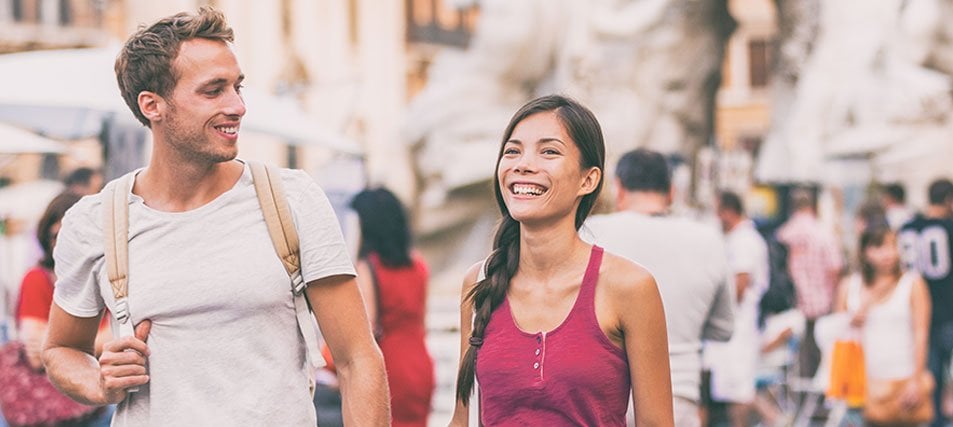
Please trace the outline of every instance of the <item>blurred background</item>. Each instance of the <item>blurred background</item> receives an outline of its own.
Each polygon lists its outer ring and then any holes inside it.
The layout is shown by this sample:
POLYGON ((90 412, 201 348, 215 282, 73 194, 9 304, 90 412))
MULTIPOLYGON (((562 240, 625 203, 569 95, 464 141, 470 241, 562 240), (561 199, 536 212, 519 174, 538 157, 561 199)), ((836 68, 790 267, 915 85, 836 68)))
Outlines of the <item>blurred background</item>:
POLYGON ((431 267, 428 332, 439 379, 433 418, 438 424, 448 420, 458 347, 459 282, 466 267, 486 255, 497 213, 489 184, 501 134, 512 113, 529 98, 554 92, 569 94, 594 110, 606 134, 610 170, 621 153, 640 146, 665 152, 675 169, 676 211, 716 223, 713 211, 718 190, 739 192, 762 231, 768 233, 787 217, 787 193, 795 184, 816 190, 821 221, 837 232, 848 255, 857 238, 851 222, 862 201, 876 197, 881 183, 901 183, 912 209, 926 206, 926 187, 933 179, 951 176, 949 165, 953 157, 953 26, 953 1, 947 0, 279 0, 0 0, 0 308, 7 337, 20 278, 41 254, 32 230, 48 201, 61 190, 60 179, 80 166, 101 169, 108 180, 146 164, 150 150, 149 131, 137 123, 120 98, 112 67, 121 42, 139 26, 177 12, 209 5, 223 10, 236 33, 235 50, 245 75, 247 112, 241 132, 240 157, 307 170, 328 192, 350 237, 354 227, 346 208, 349 198, 367 185, 387 185, 410 209, 417 243, 431 267))

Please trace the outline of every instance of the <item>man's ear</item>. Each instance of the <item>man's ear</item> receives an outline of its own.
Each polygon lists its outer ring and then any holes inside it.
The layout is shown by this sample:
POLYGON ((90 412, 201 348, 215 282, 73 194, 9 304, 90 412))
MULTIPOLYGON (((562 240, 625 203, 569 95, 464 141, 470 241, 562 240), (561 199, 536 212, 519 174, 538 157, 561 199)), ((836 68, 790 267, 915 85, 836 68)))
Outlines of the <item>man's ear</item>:
POLYGON ((164 100, 158 95, 153 92, 147 91, 143 91, 139 93, 137 101, 139 108, 142 114, 151 122, 156 122, 161 120, 163 109, 164 111, 164 100))

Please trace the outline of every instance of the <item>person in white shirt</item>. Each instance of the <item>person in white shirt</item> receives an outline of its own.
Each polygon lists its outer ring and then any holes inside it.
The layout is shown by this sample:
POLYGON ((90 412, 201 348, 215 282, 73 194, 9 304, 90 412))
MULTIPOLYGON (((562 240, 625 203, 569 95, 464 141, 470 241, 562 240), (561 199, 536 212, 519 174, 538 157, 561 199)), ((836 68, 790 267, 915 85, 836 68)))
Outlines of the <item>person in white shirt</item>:
POLYGON ((714 400, 728 403, 731 422, 735 426, 745 426, 754 400, 759 353, 758 336, 758 304, 769 283, 769 265, 767 245, 752 221, 745 216, 741 198, 733 192, 723 192, 719 197, 717 213, 725 233, 729 272, 733 275, 737 308, 735 315, 734 332, 730 341, 722 343, 716 342, 706 343, 705 356, 711 368, 711 393, 714 400))
POLYGON ((904 187, 898 183, 890 183, 883 186, 881 198, 880 202, 885 211, 887 222, 892 230, 899 230, 902 226, 913 218, 914 213, 906 204, 904 187))
POLYGON ((700 426, 699 408, 701 373, 701 339, 723 341, 730 339, 734 325, 733 300, 736 294, 727 278, 728 271, 724 242, 716 229, 691 220, 669 215, 672 185, 671 172, 664 157, 659 153, 644 149, 637 149, 622 156, 616 169, 616 213, 590 217, 581 231, 583 237, 614 253, 630 259, 647 268, 656 278, 663 303, 668 330, 669 350, 675 413, 675 426, 700 426))

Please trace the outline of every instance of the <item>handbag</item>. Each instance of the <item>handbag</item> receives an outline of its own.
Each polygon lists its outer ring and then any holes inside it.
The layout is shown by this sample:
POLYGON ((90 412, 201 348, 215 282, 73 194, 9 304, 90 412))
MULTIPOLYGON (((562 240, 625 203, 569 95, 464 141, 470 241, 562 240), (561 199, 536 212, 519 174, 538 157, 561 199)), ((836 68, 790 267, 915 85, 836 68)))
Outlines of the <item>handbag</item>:
POLYGON ((826 394, 828 398, 841 400, 847 403, 848 407, 859 407, 864 405, 867 382, 862 344, 858 340, 850 339, 841 339, 834 342, 831 359, 830 372, 830 378, 826 394))
POLYGON ((35 370, 28 363, 23 343, 12 341, 0 347, 0 409, 10 426, 29 425, 50 425, 68 421, 82 421, 96 415, 98 407, 85 405, 76 402, 55 388, 42 370, 35 370))
POLYGON ((868 380, 866 403, 864 410, 864 417, 868 422, 886 425, 916 425, 932 422, 934 415, 934 406, 932 396, 935 385, 935 380, 930 372, 925 371, 916 376, 920 400, 918 405, 911 409, 906 408, 901 400, 909 378, 902 379, 884 380, 872 379, 868 380))

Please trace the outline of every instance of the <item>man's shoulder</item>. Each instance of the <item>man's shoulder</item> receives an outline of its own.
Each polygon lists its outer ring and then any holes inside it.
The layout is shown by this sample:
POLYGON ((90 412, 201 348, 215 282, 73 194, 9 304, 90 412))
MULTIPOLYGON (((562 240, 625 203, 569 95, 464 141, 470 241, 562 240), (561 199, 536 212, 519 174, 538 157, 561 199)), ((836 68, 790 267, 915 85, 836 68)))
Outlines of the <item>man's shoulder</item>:
POLYGON ((925 216, 921 214, 917 214, 910 220, 901 226, 901 231, 911 230, 915 231, 919 231, 929 226, 936 225, 942 226, 948 230, 953 230, 953 218, 933 218, 925 216))

